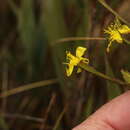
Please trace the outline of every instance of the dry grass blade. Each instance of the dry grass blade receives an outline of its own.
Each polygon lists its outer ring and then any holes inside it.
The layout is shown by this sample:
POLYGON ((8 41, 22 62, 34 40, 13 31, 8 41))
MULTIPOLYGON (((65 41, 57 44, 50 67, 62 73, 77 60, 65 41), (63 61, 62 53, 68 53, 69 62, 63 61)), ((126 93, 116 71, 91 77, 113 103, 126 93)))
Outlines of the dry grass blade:
POLYGON ((51 110, 51 109, 55 102, 56 96, 57 95, 53 94, 47 109, 45 113, 43 114, 45 114, 42 124, 40 128, 40 130, 44 130, 46 126, 46 122, 48 118, 49 113, 51 110))
POLYGON ((54 126, 53 130, 57 130, 61 120, 65 113, 67 109, 68 105, 66 105, 61 113, 58 118, 54 126))
POLYGON ((41 123, 43 122, 43 119, 38 117, 34 117, 27 115, 25 115, 17 113, 12 113, 14 114, 10 113, 1 113, 0 115, 3 117, 7 118, 11 118, 11 119, 15 118, 25 120, 33 121, 41 123))
POLYGON ((9 90, 5 92, 0 94, 0 98, 8 97, 9 96, 20 93, 26 91, 36 88, 45 86, 57 83, 58 82, 57 79, 52 79, 50 80, 46 80, 34 83, 26 85, 21 86, 17 88, 15 88, 11 90, 9 90))
POLYGON ((107 40, 105 38, 101 37, 66 37, 68 38, 63 38, 58 40, 53 43, 56 43, 51 45, 54 45, 58 43, 64 42, 77 41, 81 41, 94 40, 107 40))

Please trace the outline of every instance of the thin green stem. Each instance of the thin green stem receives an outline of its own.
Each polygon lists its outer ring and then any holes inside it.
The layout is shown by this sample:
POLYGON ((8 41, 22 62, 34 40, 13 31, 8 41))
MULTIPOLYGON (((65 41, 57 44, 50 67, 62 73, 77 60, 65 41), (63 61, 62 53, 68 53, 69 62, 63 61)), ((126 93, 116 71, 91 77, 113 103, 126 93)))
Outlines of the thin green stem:
POLYGON ((85 70, 100 77, 105 79, 116 83, 122 85, 127 85, 127 86, 129 85, 124 82, 118 79, 112 78, 102 73, 97 71, 97 70, 90 66, 84 63, 80 63, 79 66, 85 70))
POLYGON ((125 43, 130 45, 130 41, 129 41, 125 39, 123 39, 125 43))

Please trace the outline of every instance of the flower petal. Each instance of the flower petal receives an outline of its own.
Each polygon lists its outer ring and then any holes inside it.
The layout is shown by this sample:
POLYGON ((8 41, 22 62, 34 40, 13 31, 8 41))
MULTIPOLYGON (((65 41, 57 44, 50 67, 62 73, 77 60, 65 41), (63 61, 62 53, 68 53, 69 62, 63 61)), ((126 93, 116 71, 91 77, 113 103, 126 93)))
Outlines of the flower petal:
POLYGON ((68 68, 66 68, 66 73, 68 77, 72 74, 74 67, 74 65, 70 64, 68 64, 68 68))
POLYGON ((83 71, 81 70, 83 69, 79 68, 77 69, 77 73, 79 73, 83 71))
POLYGON ((122 25, 118 31, 120 31, 118 32, 122 34, 126 34, 130 33, 130 28, 126 25, 122 25))
POLYGON ((66 58, 67 60, 71 60, 75 58, 74 57, 69 51, 66 51, 66 56, 67 54, 66 58))
POLYGON ((77 47, 76 52, 76 57, 82 57, 85 52, 87 49, 83 47, 77 47))
POLYGON ((89 64, 89 59, 85 58, 84 57, 82 62, 86 64, 89 64))

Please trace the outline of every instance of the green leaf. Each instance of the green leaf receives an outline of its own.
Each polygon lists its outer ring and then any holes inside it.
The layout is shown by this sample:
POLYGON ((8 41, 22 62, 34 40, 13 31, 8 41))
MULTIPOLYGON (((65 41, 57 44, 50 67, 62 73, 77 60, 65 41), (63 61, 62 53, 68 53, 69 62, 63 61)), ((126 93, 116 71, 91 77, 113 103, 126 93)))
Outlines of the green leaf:
POLYGON ((43 27, 47 36, 49 45, 50 45, 51 52, 52 54, 53 64, 55 68, 56 75, 58 78, 59 82, 61 86, 61 88, 65 94, 65 95, 69 95, 67 90, 66 87, 66 80, 67 80, 64 74, 64 65, 63 67, 62 63, 65 59, 65 51, 68 45, 64 44, 61 45, 63 46, 59 46, 59 44, 56 44, 55 46, 55 41, 64 37, 67 37, 68 34, 67 27, 64 20, 64 13, 62 7, 64 6, 62 1, 60 0, 48 0, 44 3, 43 1, 43 12, 44 16, 42 17, 41 21, 43 21, 43 27))
POLYGON ((83 118, 84 116, 85 118, 89 116, 91 115, 89 114, 92 114, 94 108, 94 104, 95 100, 94 96, 95 92, 94 94, 94 89, 92 88, 90 88, 91 93, 90 91, 89 94, 87 102, 85 106, 85 110, 83 114, 83 118))
POLYGON ((125 81, 128 83, 130 83, 130 73, 127 71, 121 70, 121 72, 125 81))
MULTIPOLYGON (((108 100, 110 100, 117 96, 121 94, 121 90, 119 86, 117 84, 107 81, 107 90, 108 96, 108 100)), ((113 79, 115 77, 111 67, 107 59, 107 57, 105 57, 105 61, 106 65, 105 63, 106 67, 106 73, 107 75, 112 77, 113 79)))

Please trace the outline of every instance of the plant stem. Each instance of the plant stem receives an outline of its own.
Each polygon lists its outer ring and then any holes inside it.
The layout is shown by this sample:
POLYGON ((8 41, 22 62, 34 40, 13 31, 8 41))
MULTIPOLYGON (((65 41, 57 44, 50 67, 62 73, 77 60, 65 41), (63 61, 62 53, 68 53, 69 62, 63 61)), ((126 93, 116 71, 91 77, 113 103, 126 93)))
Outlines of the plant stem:
POLYGON ((98 71, 92 67, 84 63, 80 63, 79 66, 85 70, 91 73, 96 75, 105 79, 116 83, 122 85, 127 85, 127 86, 129 85, 124 82, 118 79, 112 78, 98 71))

